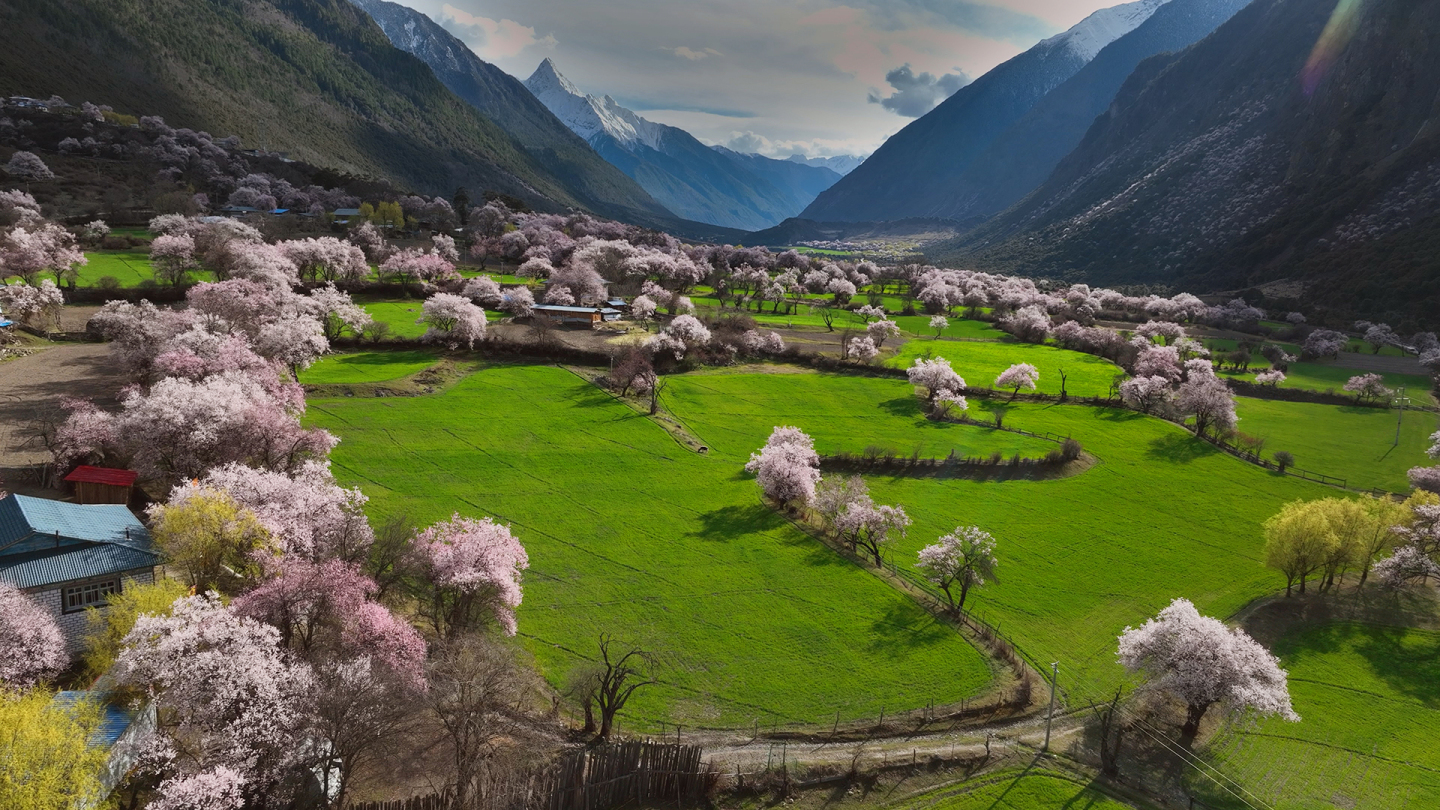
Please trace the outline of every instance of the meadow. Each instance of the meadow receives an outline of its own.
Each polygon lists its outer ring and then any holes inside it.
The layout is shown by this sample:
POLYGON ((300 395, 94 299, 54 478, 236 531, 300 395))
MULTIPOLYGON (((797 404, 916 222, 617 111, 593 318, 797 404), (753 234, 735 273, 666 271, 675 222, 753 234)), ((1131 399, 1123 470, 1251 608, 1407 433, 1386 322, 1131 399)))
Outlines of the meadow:
MULTIPOLYGON (((545 675, 558 685, 594 648, 601 631, 644 645, 664 660, 664 685, 638 692, 624 722, 632 728, 655 729, 663 722, 734 727, 763 723, 875 717, 878 712, 969 699, 985 691, 993 678, 987 661, 961 637, 882 581, 799 531, 762 504, 754 484, 730 454, 699 455, 684 448, 657 425, 574 374, 556 368, 510 366, 478 371, 439 396, 311 401, 309 422, 334 430, 343 440, 333 455, 337 477, 365 489, 375 518, 404 515, 422 525, 457 512, 509 522, 532 559, 519 618, 521 636, 545 675)), ((952 425, 957 445, 982 448, 990 430, 952 425)))
MULTIPOLYGON (((1440 721, 1440 632, 1354 623, 1334 623, 1284 636, 1273 648, 1288 671, 1293 706, 1302 719, 1300 724, 1274 720, 1234 726, 1207 744, 1204 754, 1227 776, 1245 786, 1252 796, 1279 810, 1325 807, 1381 810, 1440 806, 1440 748, 1434 744, 1434 729, 1440 721)), ((1202 779, 1193 786, 1212 806, 1239 809, 1246 805, 1202 779)))
POLYGON ((1238 429, 1248 435, 1266 439, 1262 455, 1269 460, 1277 450, 1292 452, 1300 468, 1344 479, 1348 487, 1362 489, 1374 488, 1403 493, 1410 491, 1406 470, 1434 463, 1425 453, 1431 444, 1430 435, 1440 428, 1440 419, 1430 411, 1406 410, 1401 424, 1398 410, 1367 407, 1288 402, 1237 397, 1238 429), (1399 444, 1395 444, 1397 423, 1400 427, 1399 444))
MULTIPOLYGON (((1342 396, 1353 396, 1342 389, 1351 377, 1367 373, 1361 370, 1341 367, 1327 362, 1298 362, 1290 365, 1286 372, 1287 378, 1279 387, 1332 393, 1342 396)), ((1435 401, 1431 392, 1432 382, 1428 376, 1401 374, 1390 372, 1378 372, 1384 378, 1386 386, 1398 392, 1402 387, 1413 404, 1423 406, 1434 406, 1435 401)), ((1253 365, 1249 373, 1221 372, 1222 376, 1253 382, 1257 370, 1253 365)), ((1263 370, 1266 365, 1262 359, 1259 370, 1263 370)))
POLYGON ((348 383, 353 384, 392 381, 417 373, 434 364, 439 357, 435 352, 426 350, 367 352, 329 355, 321 359, 309 368, 300 373, 299 380, 302 384, 329 384, 348 383))
POLYGON ((1125 810, 1133 805, 1116 800, 1100 790, 1070 775, 1047 770, 1041 765, 1023 769, 1008 769, 982 777, 978 786, 967 783, 930 792, 884 806, 896 810, 1034 810, 1038 808, 1064 808, 1068 810, 1125 810))
POLYGON ((1040 393, 1058 394, 1061 388, 1060 371, 1067 373, 1066 389, 1071 396, 1104 397, 1109 393, 1113 379, 1123 370, 1103 358, 1050 346, 1013 341, 999 342, 916 339, 905 342, 884 364, 894 368, 908 368, 918 358, 943 357, 950 361, 953 368, 971 387, 992 387, 996 377, 1015 363, 1031 363, 1040 373, 1037 389, 1040 393))
MULTIPOLYGON (((959 525, 977 525, 996 536, 1000 566, 996 583, 974 594, 975 606, 1037 662, 1061 661, 1062 687, 1079 699, 1095 696, 1123 681, 1123 671, 1114 663, 1116 635, 1182 595, 1212 615, 1226 616, 1284 583, 1262 566, 1260 524, 1287 500, 1333 494, 1333 489, 1270 472, 1231 457, 1172 424, 1121 409, 1018 403, 1008 407, 1005 425, 1072 436, 1100 462, 1079 476, 1055 480, 980 481, 875 475, 868 480, 877 502, 903 504, 914 521, 907 538, 893 545, 892 560, 909 567, 918 549, 959 525)), ((869 394, 847 394, 834 412, 795 383, 793 375, 713 374, 674 377, 667 392, 667 406, 719 456, 738 467, 778 423, 825 435, 832 419, 860 419, 864 427, 848 439, 855 450, 884 437, 918 434, 900 405, 914 394, 903 380, 848 378, 845 383, 869 394)), ((971 414, 983 419, 984 404, 976 402, 971 414)), ((817 447, 833 446, 834 438, 817 438, 817 447)))

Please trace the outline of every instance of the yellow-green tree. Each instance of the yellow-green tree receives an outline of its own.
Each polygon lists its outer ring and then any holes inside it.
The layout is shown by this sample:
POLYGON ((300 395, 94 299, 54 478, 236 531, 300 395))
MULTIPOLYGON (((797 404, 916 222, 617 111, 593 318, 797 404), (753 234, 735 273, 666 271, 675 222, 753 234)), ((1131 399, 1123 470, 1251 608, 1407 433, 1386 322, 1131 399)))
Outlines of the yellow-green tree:
MULTIPOLYGON (((1360 585, 1364 585, 1372 566, 1381 554, 1393 548, 1396 538, 1395 527, 1408 524, 1412 514, 1407 505, 1398 503, 1387 497, 1369 497, 1362 501, 1368 519, 1361 539, 1360 560, 1361 570, 1360 585)), ((1417 492, 1416 495, 1424 495, 1440 501, 1434 494, 1417 492)))
POLYGON ((1333 553, 1338 541, 1319 502, 1294 501, 1283 506, 1279 512, 1264 523, 1265 547, 1265 564, 1285 575, 1287 581, 1286 596, 1291 596, 1293 586, 1298 582, 1300 594, 1305 594, 1307 578, 1322 568, 1333 553))
POLYGON ((1348 498, 1324 498, 1312 504, 1323 515, 1335 538, 1326 555, 1322 568, 1322 579, 1319 589, 1322 593, 1335 586, 1336 581, 1352 566, 1360 564, 1370 519, 1364 504, 1359 500, 1348 498))
POLYGON ((223 582, 257 573, 253 552, 270 546, 270 536, 253 513, 222 491, 204 487, 196 487, 152 511, 154 541, 170 564, 182 571, 194 589, 202 591, 212 588, 219 589, 223 582))
POLYGON ((100 706, 87 702, 62 707, 52 702, 53 694, 45 690, 19 691, 0 689, 0 806, 8 810, 76 810, 107 807, 99 779, 108 755, 107 748, 89 746, 90 736, 99 729, 102 716, 100 706))
POLYGON ((94 679, 108 671, 118 656, 123 640, 133 627, 141 614, 170 615, 174 601, 188 594, 191 589, 177 579, 163 578, 151 585, 129 585, 120 593, 110 596, 107 609, 103 612, 94 608, 87 608, 88 631, 86 636, 84 658, 87 674, 94 679))

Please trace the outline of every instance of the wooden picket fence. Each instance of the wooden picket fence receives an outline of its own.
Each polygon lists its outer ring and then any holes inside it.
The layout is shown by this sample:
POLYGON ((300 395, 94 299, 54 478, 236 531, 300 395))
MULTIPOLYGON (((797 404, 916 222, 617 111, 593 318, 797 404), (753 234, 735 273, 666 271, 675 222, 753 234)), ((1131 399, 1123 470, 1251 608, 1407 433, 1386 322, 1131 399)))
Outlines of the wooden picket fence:
MULTIPOLYGON (((571 752, 552 765, 535 771, 522 770, 488 774, 479 780, 473 810, 605 810, 641 803, 683 803, 701 801, 718 781, 718 773, 703 764, 701 747, 643 741, 627 741, 571 752)), ((473 808, 454 808, 452 795, 448 792, 399 800, 350 804, 346 810, 469 810, 473 808)))

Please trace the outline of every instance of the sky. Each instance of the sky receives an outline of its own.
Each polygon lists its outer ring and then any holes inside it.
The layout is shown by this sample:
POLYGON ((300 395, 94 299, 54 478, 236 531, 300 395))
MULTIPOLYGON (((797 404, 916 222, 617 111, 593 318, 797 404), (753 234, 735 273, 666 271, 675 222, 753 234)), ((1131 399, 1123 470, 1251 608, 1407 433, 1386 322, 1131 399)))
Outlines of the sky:
POLYGON ((523 80, 547 57, 554 60, 561 73, 587 93, 610 96, 648 119, 684 128, 704 142, 774 156, 868 155, 892 134, 985 71, 1119 0, 790 0, 398 0, 430 16, 464 41, 482 58, 523 80))

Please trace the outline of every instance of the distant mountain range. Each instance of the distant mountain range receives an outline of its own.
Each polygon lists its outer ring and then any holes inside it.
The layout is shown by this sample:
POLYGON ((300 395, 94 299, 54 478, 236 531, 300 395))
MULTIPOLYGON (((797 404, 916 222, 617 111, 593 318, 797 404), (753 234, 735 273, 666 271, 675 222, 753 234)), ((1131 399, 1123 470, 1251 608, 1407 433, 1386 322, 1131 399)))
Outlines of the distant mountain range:
POLYGON ((588 95, 559 73, 553 61, 547 58, 525 82, 525 86, 573 132, 588 142, 599 155, 639 183, 652 196, 680 217, 727 227, 754 230, 770 227, 801 212, 818 194, 840 180, 841 175, 828 167, 745 154, 705 145, 682 129, 650 121, 617 103, 613 98, 588 95))
POLYGON ((965 200, 957 206, 957 184, 977 160, 1048 93, 1081 71, 1107 45, 1145 23, 1167 0, 1142 0, 1095 12, 1068 31, 1046 40, 985 74, 897 133, 860 166, 810 204, 800 216, 815 221, 874 221, 943 216, 956 217, 965 200))
POLYGON ((1197 289, 1262 288, 1273 298, 1299 298, 1395 322, 1434 325, 1440 306, 1440 55, 1440 3, 1411 0, 1369 0, 1355 9, 1351 32, 1342 24, 1321 38, 1337 9, 1334 0, 1256 0, 1207 38, 1180 53, 1156 56, 1141 63, 1075 149, 1034 193, 984 226, 933 252, 935 257, 1034 274, 1104 283, 1161 282, 1197 289))
MULTIPOLYGON (((576 207, 657 226, 677 223, 668 211, 625 176, 586 156, 580 144, 567 147, 556 138, 532 151, 504 127, 452 94, 423 63, 396 48, 365 13, 344 0, 7 0, 0 9, 5 29, 6 57, 0 61, 0 93, 63 97, 112 105, 122 112, 164 116, 170 124, 241 137, 247 144, 280 150, 318 166, 379 177, 426 194, 451 195, 458 186, 506 193, 544 210, 576 207)), ((507 115, 516 132, 522 125, 523 105, 516 103, 507 115)))
POLYGON ((827 168, 843 176, 848 174, 864 162, 865 158, 860 156, 846 155, 827 157, 808 157, 802 154, 792 154, 787 160, 814 167, 827 168))

